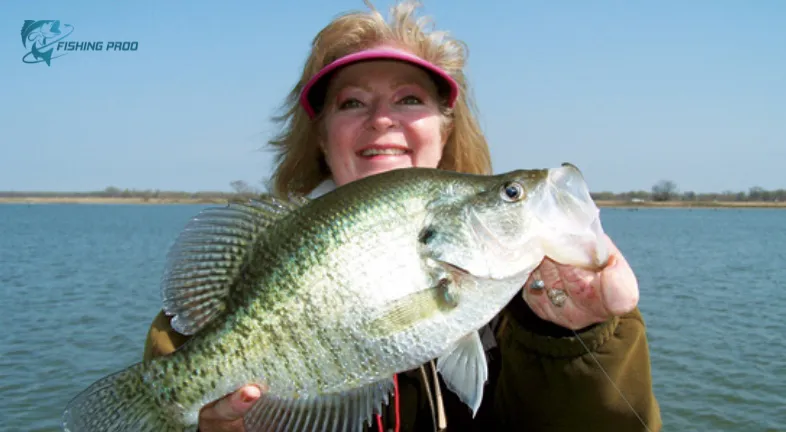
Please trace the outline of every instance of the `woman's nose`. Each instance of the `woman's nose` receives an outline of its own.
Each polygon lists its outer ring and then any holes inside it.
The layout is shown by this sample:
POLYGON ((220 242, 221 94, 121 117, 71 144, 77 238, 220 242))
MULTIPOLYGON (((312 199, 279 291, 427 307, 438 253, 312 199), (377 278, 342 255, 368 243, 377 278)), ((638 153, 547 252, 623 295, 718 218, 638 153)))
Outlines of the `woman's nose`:
POLYGON ((375 103, 370 113, 369 121, 372 127, 378 130, 382 130, 387 129, 393 126, 397 123, 394 110, 391 109, 387 103, 375 103))

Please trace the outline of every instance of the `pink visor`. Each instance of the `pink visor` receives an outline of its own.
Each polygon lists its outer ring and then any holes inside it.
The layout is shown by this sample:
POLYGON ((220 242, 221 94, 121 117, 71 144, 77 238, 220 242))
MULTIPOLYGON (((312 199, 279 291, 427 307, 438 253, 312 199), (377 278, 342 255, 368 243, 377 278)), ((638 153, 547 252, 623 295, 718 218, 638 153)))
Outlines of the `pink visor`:
POLYGON ((327 80, 322 79, 339 68, 360 61, 387 59, 403 61, 416 65, 424 69, 435 77, 438 87, 442 89, 447 86, 448 97, 447 102, 449 109, 454 107, 459 91, 456 81, 446 72, 433 64, 407 52, 388 48, 380 48, 361 51, 342 57, 326 66, 310 79, 304 87, 300 97, 300 102, 310 118, 314 118, 323 101, 326 87, 327 80))

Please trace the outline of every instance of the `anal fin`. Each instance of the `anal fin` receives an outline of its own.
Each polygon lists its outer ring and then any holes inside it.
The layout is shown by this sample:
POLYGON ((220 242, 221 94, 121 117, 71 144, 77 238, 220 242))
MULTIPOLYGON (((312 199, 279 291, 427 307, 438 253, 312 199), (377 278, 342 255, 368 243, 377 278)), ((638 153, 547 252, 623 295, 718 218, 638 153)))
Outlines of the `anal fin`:
POLYGON ((380 414, 383 405, 387 405, 394 388, 394 381, 389 378, 345 392, 316 395, 303 395, 296 398, 284 398, 264 394, 244 418, 244 423, 246 431, 356 431, 360 432, 370 425, 375 414, 380 414))
POLYGON ((449 390, 455 393, 465 404, 471 408, 474 416, 481 405, 485 383, 488 378, 488 368, 484 349, 478 332, 474 331, 459 340, 451 350, 437 359, 437 369, 442 376, 449 390))

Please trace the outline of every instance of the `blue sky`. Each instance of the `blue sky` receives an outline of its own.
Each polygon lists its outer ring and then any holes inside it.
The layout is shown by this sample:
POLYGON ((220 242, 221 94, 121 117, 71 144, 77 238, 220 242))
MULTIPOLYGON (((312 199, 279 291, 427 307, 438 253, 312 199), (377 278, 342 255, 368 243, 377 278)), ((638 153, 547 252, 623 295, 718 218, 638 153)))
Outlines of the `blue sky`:
MULTIPOLYGON (((481 122, 491 144, 495 171, 556 165, 567 160, 581 167, 593 191, 647 189, 660 179, 673 179, 682 190, 706 191, 745 190, 752 186, 786 189, 786 2, 776 0, 742 1, 547 1, 495 2, 426 0, 422 12, 470 46, 468 72, 481 113, 481 122)), ((102 2, 38 0, 5 2, 0 19, 0 190, 99 190, 111 185, 123 188, 183 190, 229 190, 229 182, 239 179, 257 184, 269 175, 272 159, 264 144, 274 130, 270 118, 297 79, 312 38, 335 14, 365 8, 361 0, 293 1, 290 9, 281 2, 243 1, 102 2), (140 42, 137 52, 78 52, 53 60, 52 66, 24 64, 20 30, 25 19, 58 19, 75 27, 68 41, 123 40, 140 42)), ((390 2, 374 2, 379 9, 386 9, 390 2)))

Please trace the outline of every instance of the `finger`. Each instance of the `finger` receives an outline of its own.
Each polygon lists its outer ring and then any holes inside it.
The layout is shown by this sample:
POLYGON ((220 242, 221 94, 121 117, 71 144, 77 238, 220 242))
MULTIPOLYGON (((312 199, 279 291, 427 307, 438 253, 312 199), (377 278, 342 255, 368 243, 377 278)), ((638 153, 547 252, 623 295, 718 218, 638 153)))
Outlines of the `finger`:
POLYGON ((250 409, 261 396, 261 389, 254 385, 251 385, 243 387, 235 392, 220 399, 204 407, 201 414, 202 418, 208 420, 223 420, 230 421, 242 418, 250 409))
POLYGON ((609 237, 604 236, 610 253, 610 260, 601 272, 594 272, 556 263, 546 258, 531 275, 523 292, 523 297, 535 314, 540 318, 570 329, 578 329, 630 311, 637 305, 639 296, 637 282, 632 270, 625 259, 609 237), (553 303, 549 297, 549 292, 554 289, 563 291, 567 298, 558 306, 553 303), (543 280, 544 289, 533 289, 533 280, 543 280))
POLYGON ((575 330, 606 319, 608 314, 604 307, 598 288, 599 282, 598 274, 566 265, 561 265, 549 260, 545 260, 533 273, 528 282, 530 289, 525 292, 525 299, 534 313, 542 319, 552 322, 563 327, 575 330), (562 303, 558 305, 554 303, 549 295, 554 290, 558 290, 557 296, 563 296, 562 303), (539 279, 544 282, 544 289, 532 289, 532 281, 539 279))
MULTIPOLYGON (((548 295, 547 290, 557 288, 560 284, 559 278, 556 267, 553 262, 548 261, 544 261, 539 268, 532 272, 525 286, 522 294, 525 300, 532 310, 539 318, 562 325, 562 311, 555 307, 548 295), (536 281, 543 282, 542 288, 532 284, 536 281)), ((569 299, 563 306, 563 308, 572 307, 569 299)))

